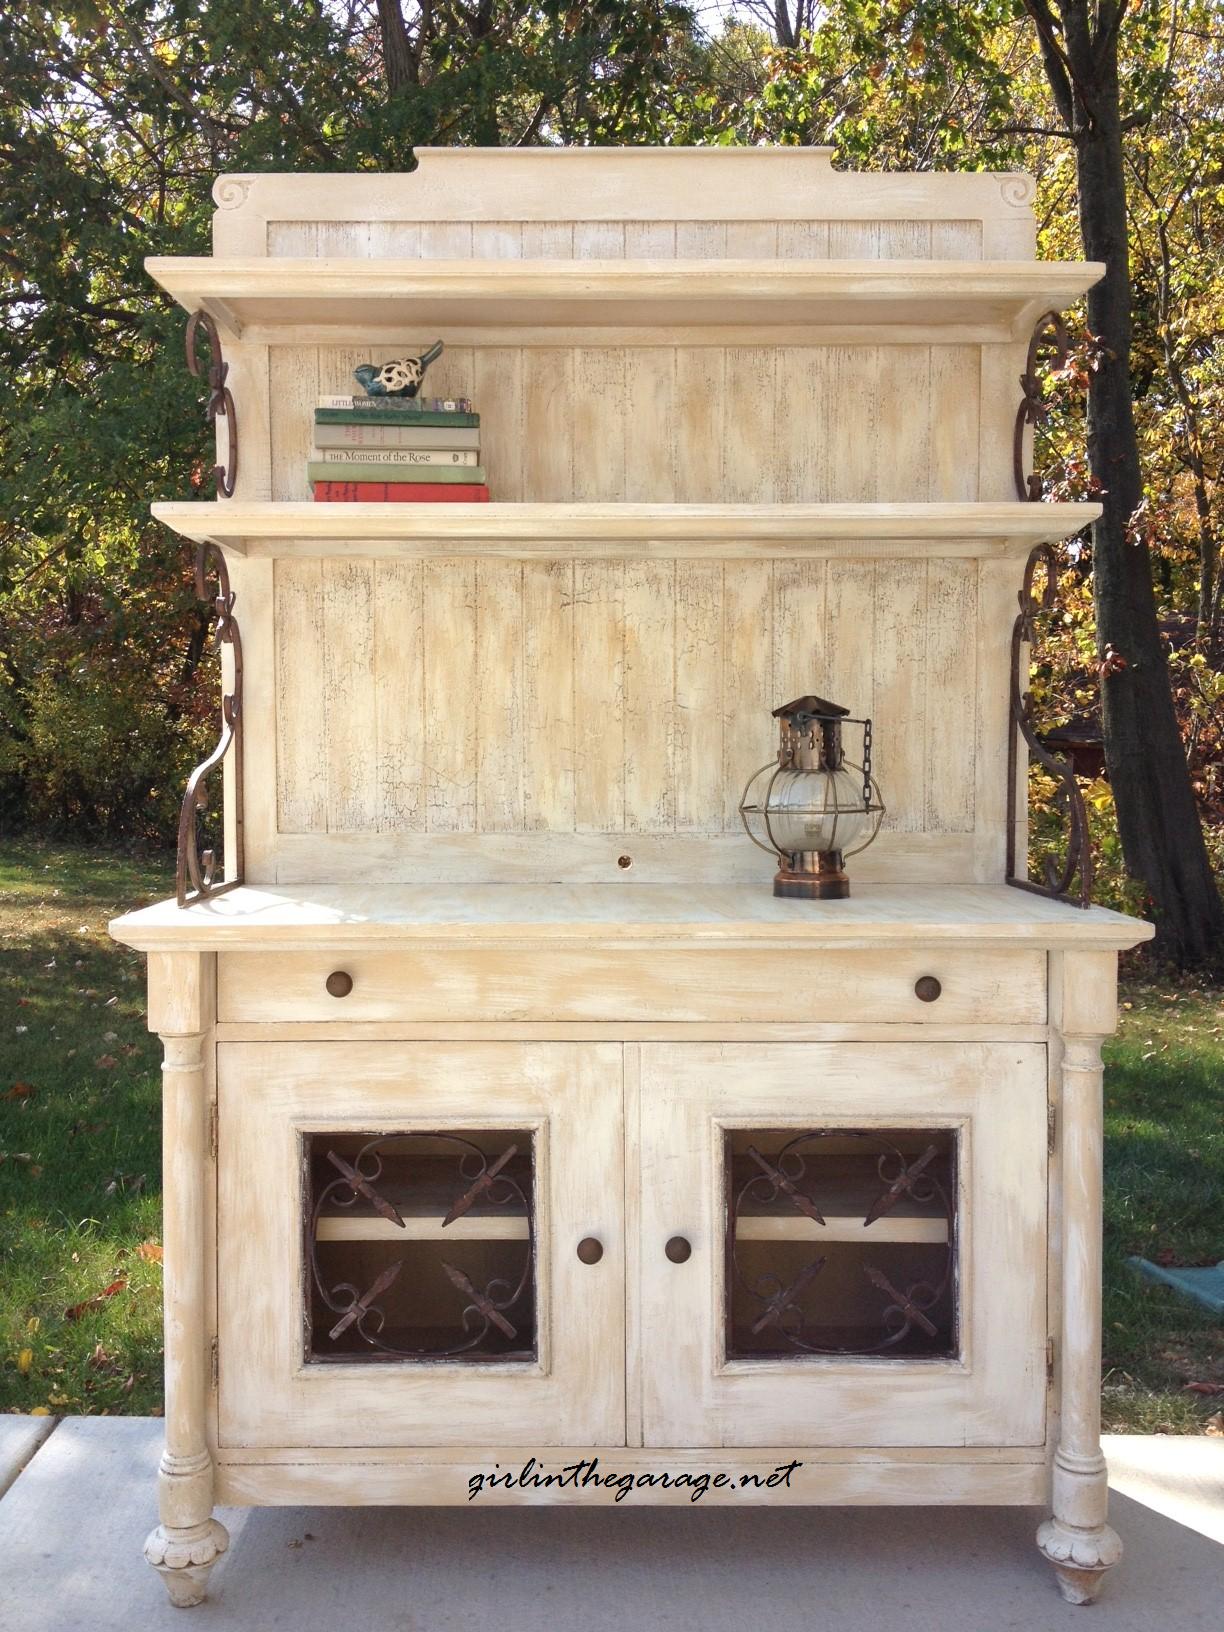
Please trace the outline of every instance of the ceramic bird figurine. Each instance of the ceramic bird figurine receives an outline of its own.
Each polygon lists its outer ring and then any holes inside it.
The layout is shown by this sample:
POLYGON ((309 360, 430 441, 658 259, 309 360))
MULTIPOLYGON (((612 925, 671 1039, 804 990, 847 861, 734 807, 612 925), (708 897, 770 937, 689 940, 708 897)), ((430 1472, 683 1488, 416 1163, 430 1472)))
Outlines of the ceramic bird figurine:
POLYGON ((417 396, 427 368, 444 351, 443 342, 439 340, 420 356, 393 359, 378 367, 371 364, 362 364, 354 370, 355 376, 369 397, 396 396, 410 399, 417 396))

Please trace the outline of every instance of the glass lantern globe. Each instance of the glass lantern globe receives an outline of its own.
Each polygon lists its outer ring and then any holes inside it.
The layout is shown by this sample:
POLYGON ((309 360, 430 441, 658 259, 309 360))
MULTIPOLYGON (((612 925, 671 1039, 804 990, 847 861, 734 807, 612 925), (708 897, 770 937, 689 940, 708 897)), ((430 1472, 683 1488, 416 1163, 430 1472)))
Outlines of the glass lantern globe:
POLYGON ((871 720, 851 720, 846 709, 815 696, 806 696, 773 711, 781 726, 778 759, 763 767, 750 780, 739 811, 752 842, 775 855, 781 864, 774 880, 774 895, 814 899, 835 899, 849 896, 849 884, 844 869, 844 858, 865 849, 876 837, 885 810, 870 769, 871 720), (848 760, 843 747, 843 727, 861 727, 863 748, 861 765, 848 760), (754 800, 753 789, 768 774, 762 793, 754 800))

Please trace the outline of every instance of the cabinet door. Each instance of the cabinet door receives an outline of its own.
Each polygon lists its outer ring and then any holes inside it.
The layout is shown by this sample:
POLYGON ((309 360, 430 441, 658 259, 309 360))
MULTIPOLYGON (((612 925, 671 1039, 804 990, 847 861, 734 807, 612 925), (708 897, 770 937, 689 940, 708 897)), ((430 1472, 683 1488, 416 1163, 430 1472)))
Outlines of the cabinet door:
POLYGON ((219 1438, 222 1447, 616 1444, 624 1442, 623 1061, 619 1045, 338 1042, 321 1044, 227 1043, 219 1046, 218 1254, 219 1438))
POLYGON ((1032 1446, 1045 1440, 1047 1083, 1044 1046, 1016 1044, 810 1044, 642 1046, 641 1051, 641 1246, 642 1414, 645 1444, 656 1446, 1032 1446))

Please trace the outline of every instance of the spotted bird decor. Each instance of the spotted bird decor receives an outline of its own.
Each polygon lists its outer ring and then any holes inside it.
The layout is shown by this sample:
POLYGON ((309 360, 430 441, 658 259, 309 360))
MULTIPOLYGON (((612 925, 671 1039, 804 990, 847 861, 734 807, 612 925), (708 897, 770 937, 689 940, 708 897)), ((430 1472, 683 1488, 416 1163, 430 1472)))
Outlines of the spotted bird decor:
POLYGON ((445 345, 439 340, 421 355, 390 360, 377 367, 372 364, 359 365, 354 371, 355 376, 369 397, 399 397, 411 399, 417 396, 429 365, 442 354, 445 345))

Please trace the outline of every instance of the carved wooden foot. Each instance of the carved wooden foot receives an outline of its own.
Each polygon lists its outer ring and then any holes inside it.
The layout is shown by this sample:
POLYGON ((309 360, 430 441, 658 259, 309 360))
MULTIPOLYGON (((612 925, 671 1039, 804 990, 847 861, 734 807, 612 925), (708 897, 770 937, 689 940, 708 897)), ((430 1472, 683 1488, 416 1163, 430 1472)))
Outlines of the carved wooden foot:
POLYGON ((149 1535, 144 1548, 145 1559, 162 1576, 172 1604, 178 1607, 192 1607, 205 1599, 209 1574, 215 1562, 228 1548, 229 1536, 223 1525, 215 1519, 210 1518, 201 1523, 186 1528, 159 1526, 149 1535))
POLYGON ((1042 1553, 1053 1566, 1062 1597, 1070 1604, 1085 1605, 1095 1601, 1106 1572, 1120 1561, 1122 1554, 1122 1543, 1116 1533, 1107 1525, 1091 1530, 1078 1529, 1054 1517, 1041 1523, 1037 1533, 1037 1543, 1042 1553))

